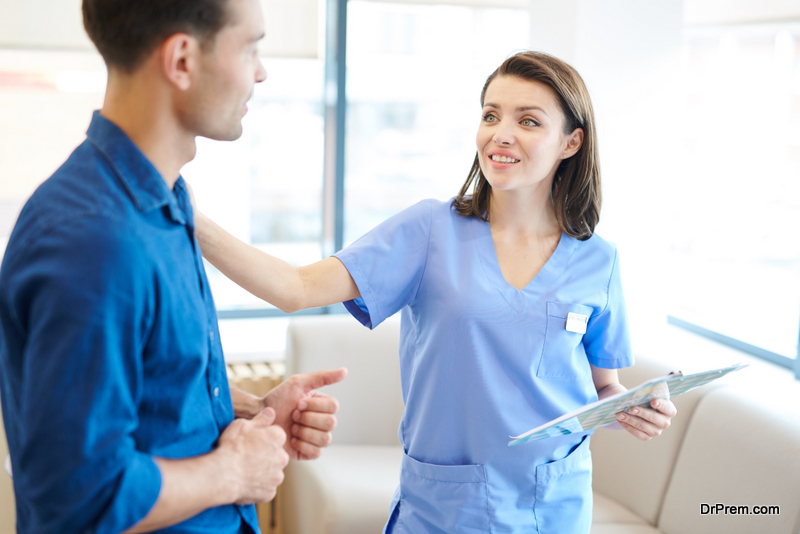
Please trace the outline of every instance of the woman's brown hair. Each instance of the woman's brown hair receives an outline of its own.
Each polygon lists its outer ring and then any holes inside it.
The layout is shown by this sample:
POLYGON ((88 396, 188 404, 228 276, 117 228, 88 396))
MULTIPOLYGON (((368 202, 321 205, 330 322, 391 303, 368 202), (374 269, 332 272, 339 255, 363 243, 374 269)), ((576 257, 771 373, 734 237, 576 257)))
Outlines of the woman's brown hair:
MULTIPOLYGON (((565 118, 564 133, 568 134, 581 127, 584 133, 583 142, 577 153, 561 162, 552 183, 551 195, 556 217, 564 233, 580 240, 585 240, 591 237, 598 222, 601 206, 601 187, 599 161, 594 115, 590 97, 583 81, 575 69, 555 57, 540 52, 526 51, 511 56, 487 78, 480 97, 481 107, 489 84, 498 76, 512 76, 545 84, 555 92, 565 118)), ((488 222, 491 187, 482 172, 477 154, 467 179, 456 198, 454 204, 458 214, 464 216, 476 216, 488 222), (474 182, 474 191, 469 193, 474 182)))

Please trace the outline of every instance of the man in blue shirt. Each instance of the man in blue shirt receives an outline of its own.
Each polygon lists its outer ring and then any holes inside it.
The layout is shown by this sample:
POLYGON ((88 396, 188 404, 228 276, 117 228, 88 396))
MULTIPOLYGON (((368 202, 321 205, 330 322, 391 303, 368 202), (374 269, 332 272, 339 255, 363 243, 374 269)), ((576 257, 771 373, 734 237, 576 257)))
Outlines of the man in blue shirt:
POLYGON ((315 458, 330 441, 337 405, 335 399, 314 393, 313 389, 344 379, 345 369, 294 376, 262 399, 228 387, 215 309, 195 237, 190 196, 178 170, 195 156, 195 136, 232 140, 241 135, 241 121, 254 84, 266 78, 255 47, 264 32, 259 0, 83 0, 84 24, 108 65, 109 78, 103 109, 94 115, 86 138, 59 170, 38 189, 25 206, 10 239, 0 271, 0 392, 14 478, 19 533, 128 532, 236 533, 259 532, 253 503, 273 498, 288 459, 315 458))

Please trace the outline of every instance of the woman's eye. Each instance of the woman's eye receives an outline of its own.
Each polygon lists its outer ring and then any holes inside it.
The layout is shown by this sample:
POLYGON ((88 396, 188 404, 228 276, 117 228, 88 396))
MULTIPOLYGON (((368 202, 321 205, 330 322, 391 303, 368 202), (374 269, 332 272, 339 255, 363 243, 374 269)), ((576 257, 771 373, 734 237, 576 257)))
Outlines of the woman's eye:
POLYGON ((483 120, 486 122, 495 122, 498 120, 497 119, 493 114, 489 113, 483 116, 483 120))
POLYGON ((538 126, 539 124, 538 122, 532 119, 528 118, 522 120, 521 123, 523 126, 530 127, 538 126))

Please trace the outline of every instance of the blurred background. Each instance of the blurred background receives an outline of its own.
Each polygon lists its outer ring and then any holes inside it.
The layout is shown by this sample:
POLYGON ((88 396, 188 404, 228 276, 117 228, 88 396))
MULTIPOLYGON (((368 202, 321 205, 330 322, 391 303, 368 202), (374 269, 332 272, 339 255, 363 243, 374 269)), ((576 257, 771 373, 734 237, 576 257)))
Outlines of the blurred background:
MULTIPOLYGON (((424 198, 448 199, 458 193, 475 154, 474 136, 480 119, 479 94, 485 79, 509 54, 528 48, 549 52, 571 63, 582 74, 592 96, 598 123, 604 202, 598 233, 619 246, 636 352, 660 353, 702 367, 704 354, 732 351, 729 360, 768 362, 787 377, 799 376, 800 274, 800 110, 800 0, 445 0, 383 1, 361 0, 263 0, 268 35, 260 49, 269 78, 256 89, 241 139, 228 143, 198 139, 198 157, 181 171, 195 188, 201 209, 237 236, 294 264, 306 264, 330 255, 391 215, 424 198)), ((1 0, 0 5, 0 255, 25 200, 83 140, 93 110, 103 105, 105 67, 83 31, 79 0, 1 0)), ((223 341, 229 361, 276 360, 283 356, 287 316, 236 287, 207 264, 220 317, 223 341)), ((341 305, 309 313, 338 313, 341 305)))

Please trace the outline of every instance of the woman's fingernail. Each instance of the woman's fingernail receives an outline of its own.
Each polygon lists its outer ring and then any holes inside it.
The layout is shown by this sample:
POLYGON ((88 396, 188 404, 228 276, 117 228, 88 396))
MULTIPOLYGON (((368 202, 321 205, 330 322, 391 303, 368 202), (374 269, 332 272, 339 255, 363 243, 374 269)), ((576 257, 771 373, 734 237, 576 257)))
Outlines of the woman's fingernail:
POLYGON ((653 407, 658 408, 660 407, 661 403, 658 401, 654 401, 653 406, 653 407))
POLYGON ((308 406, 306 401, 300 401, 298 404, 298 409, 303 410, 305 410, 308 406))
POLYGON ((617 419, 621 421, 625 420, 626 416, 624 415, 626 414, 620 413, 617 415, 617 419))
POLYGON ((639 413, 639 409, 637 408, 632 408, 631 411, 632 414, 637 414, 639 413))

